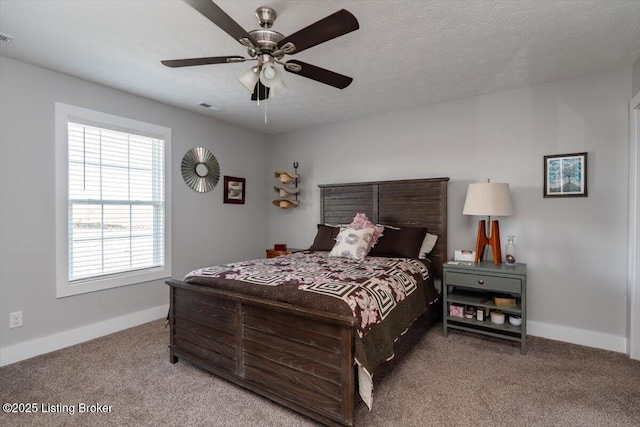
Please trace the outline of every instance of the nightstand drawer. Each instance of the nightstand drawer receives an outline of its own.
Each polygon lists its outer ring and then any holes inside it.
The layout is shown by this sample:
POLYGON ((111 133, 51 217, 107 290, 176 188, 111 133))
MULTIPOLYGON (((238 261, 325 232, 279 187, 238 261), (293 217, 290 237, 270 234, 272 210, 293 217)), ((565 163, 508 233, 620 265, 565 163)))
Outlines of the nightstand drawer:
POLYGON ((486 275, 484 274, 472 274, 453 272, 447 272, 445 276, 446 284, 450 285, 466 287, 476 289, 486 289, 497 292, 517 293, 521 293, 522 285, 521 279, 486 275))

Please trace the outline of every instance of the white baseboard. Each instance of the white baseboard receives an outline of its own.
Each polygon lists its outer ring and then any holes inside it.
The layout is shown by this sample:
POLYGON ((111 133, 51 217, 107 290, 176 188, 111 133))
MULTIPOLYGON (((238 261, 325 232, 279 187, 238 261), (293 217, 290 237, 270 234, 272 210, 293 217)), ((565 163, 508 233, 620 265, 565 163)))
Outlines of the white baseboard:
MULTIPOLYGON (((167 304, 142 311, 96 323, 0 349, 0 367, 33 357, 87 341, 165 317, 168 311, 169 305, 167 304)), ((534 336, 608 350, 623 353, 627 352, 627 339, 624 337, 586 330, 534 321, 527 321, 527 334, 534 336)))
POLYGON ((623 353, 627 353, 627 341, 626 337, 597 332, 581 329, 551 324, 535 321, 527 321, 527 335, 535 336, 555 340, 591 347, 623 353))
POLYGON ((0 366, 8 365, 16 362, 74 345, 152 321, 166 317, 169 308, 168 304, 145 310, 66 331, 6 347, 0 349, 0 366))

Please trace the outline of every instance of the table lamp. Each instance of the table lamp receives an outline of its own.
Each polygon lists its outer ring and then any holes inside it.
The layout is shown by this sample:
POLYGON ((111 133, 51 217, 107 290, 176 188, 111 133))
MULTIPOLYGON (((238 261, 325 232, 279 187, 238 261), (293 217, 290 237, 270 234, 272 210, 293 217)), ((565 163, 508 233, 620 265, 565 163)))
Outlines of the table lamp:
POLYGON ((464 215, 488 216, 488 221, 491 227, 491 233, 490 238, 486 236, 485 220, 479 220, 476 248, 475 263, 477 263, 483 259, 484 252, 486 245, 490 245, 493 254, 494 264, 498 267, 502 262, 501 246, 498 220, 491 221, 491 216, 509 216, 513 214, 513 207, 508 183, 492 183, 488 181, 487 183, 473 183, 469 185, 463 210, 464 215))

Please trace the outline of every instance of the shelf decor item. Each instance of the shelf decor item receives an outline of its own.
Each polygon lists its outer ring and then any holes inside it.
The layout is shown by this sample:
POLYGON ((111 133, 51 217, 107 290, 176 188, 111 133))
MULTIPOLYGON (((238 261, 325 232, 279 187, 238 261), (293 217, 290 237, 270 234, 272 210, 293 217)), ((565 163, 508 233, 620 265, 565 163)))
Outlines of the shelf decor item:
POLYGON ((494 295, 492 299, 494 304, 497 305, 503 305, 509 307, 515 307, 516 305, 516 299, 510 296, 500 295, 494 295))
POLYGON ((491 227, 491 235, 487 238, 485 220, 480 220, 478 226, 475 262, 476 264, 483 260, 484 253, 486 245, 491 246, 494 264, 497 266, 502 263, 502 258, 499 228, 499 224, 497 220, 491 221, 491 216, 509 216, 513 214, 513 206, 508 183, 492 183, 489 181, 486 183, 473 183, 469 185, 463 210, 463 215, 488 216, 488 222, 491 227))
POLYGON ((504 324, 505 320, 505 314, 499 311, 491 311, 490 315, 491 321, 492 323, 501 325, 504 324))
POLYGON ((457 305, 452 304, 449 306, 449 310, 450 316, 455 317, 460 317, 460 318, 464 317, 464 307, 457 305))
POLYGON ((520 326, 522 322, 522 319, 520 318, 522 317, 510 315, 512 316, 509 316, 509 323, 512 325, 516 326, 520 326))
POLYGON ((299 174, 297 172, 298 162, 293 162, 294 174, 283 170, 278 170, 274 172, 274 177, 279 180, 282 185, 273 187, 275 192, 281 197, 272 201, 273 205, 285 209, 296 207, 299 205, 298 197, 300 190, 298 187, 299 174), (290 187, 292 183, 294 187, 290 187))
POLYGON ((228 176, 224 176, 224 185, 225 189, 224 194, 224 203, 235 204, 245 204, 245 196, 246 180, 242 178, 228 176))
POLYGON ((579 153, 544 156, 544 198, 567 197, 587 197, 587 152, 579 153))
POLYGON ((515 307, 516 305, 516 298, 508 296, 495 296, 495 294, 492 298, 493 301, 496 306, 506 306, 515 307))

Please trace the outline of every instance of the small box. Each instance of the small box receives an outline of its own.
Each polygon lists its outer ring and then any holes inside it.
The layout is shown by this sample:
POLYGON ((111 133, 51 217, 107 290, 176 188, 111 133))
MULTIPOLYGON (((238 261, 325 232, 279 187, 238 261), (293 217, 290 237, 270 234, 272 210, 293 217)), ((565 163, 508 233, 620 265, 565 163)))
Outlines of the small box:
POLYGON ((498 306, 506 306, 515 307, 516 305, 516 298, 508 296, 501 296, 503 295, 498 296, 494 295, 492 298, 495 305, 498 306))
POLYGON ((453 317, 458 317, 463 318, 464 316, 464 308, 465 307, 452 304, 449 307, 450 316, 453 317))
POLYGON ((456 261, 475 262, 475 255, 476 255, 475 251, 467 250, 455 250, 454 253, 454 260, 456 261))
POLYGON ((274 246, 274 250, 277 251, 286 251, 287 249, 287 245, 285 244, 275 244, 274 246))

